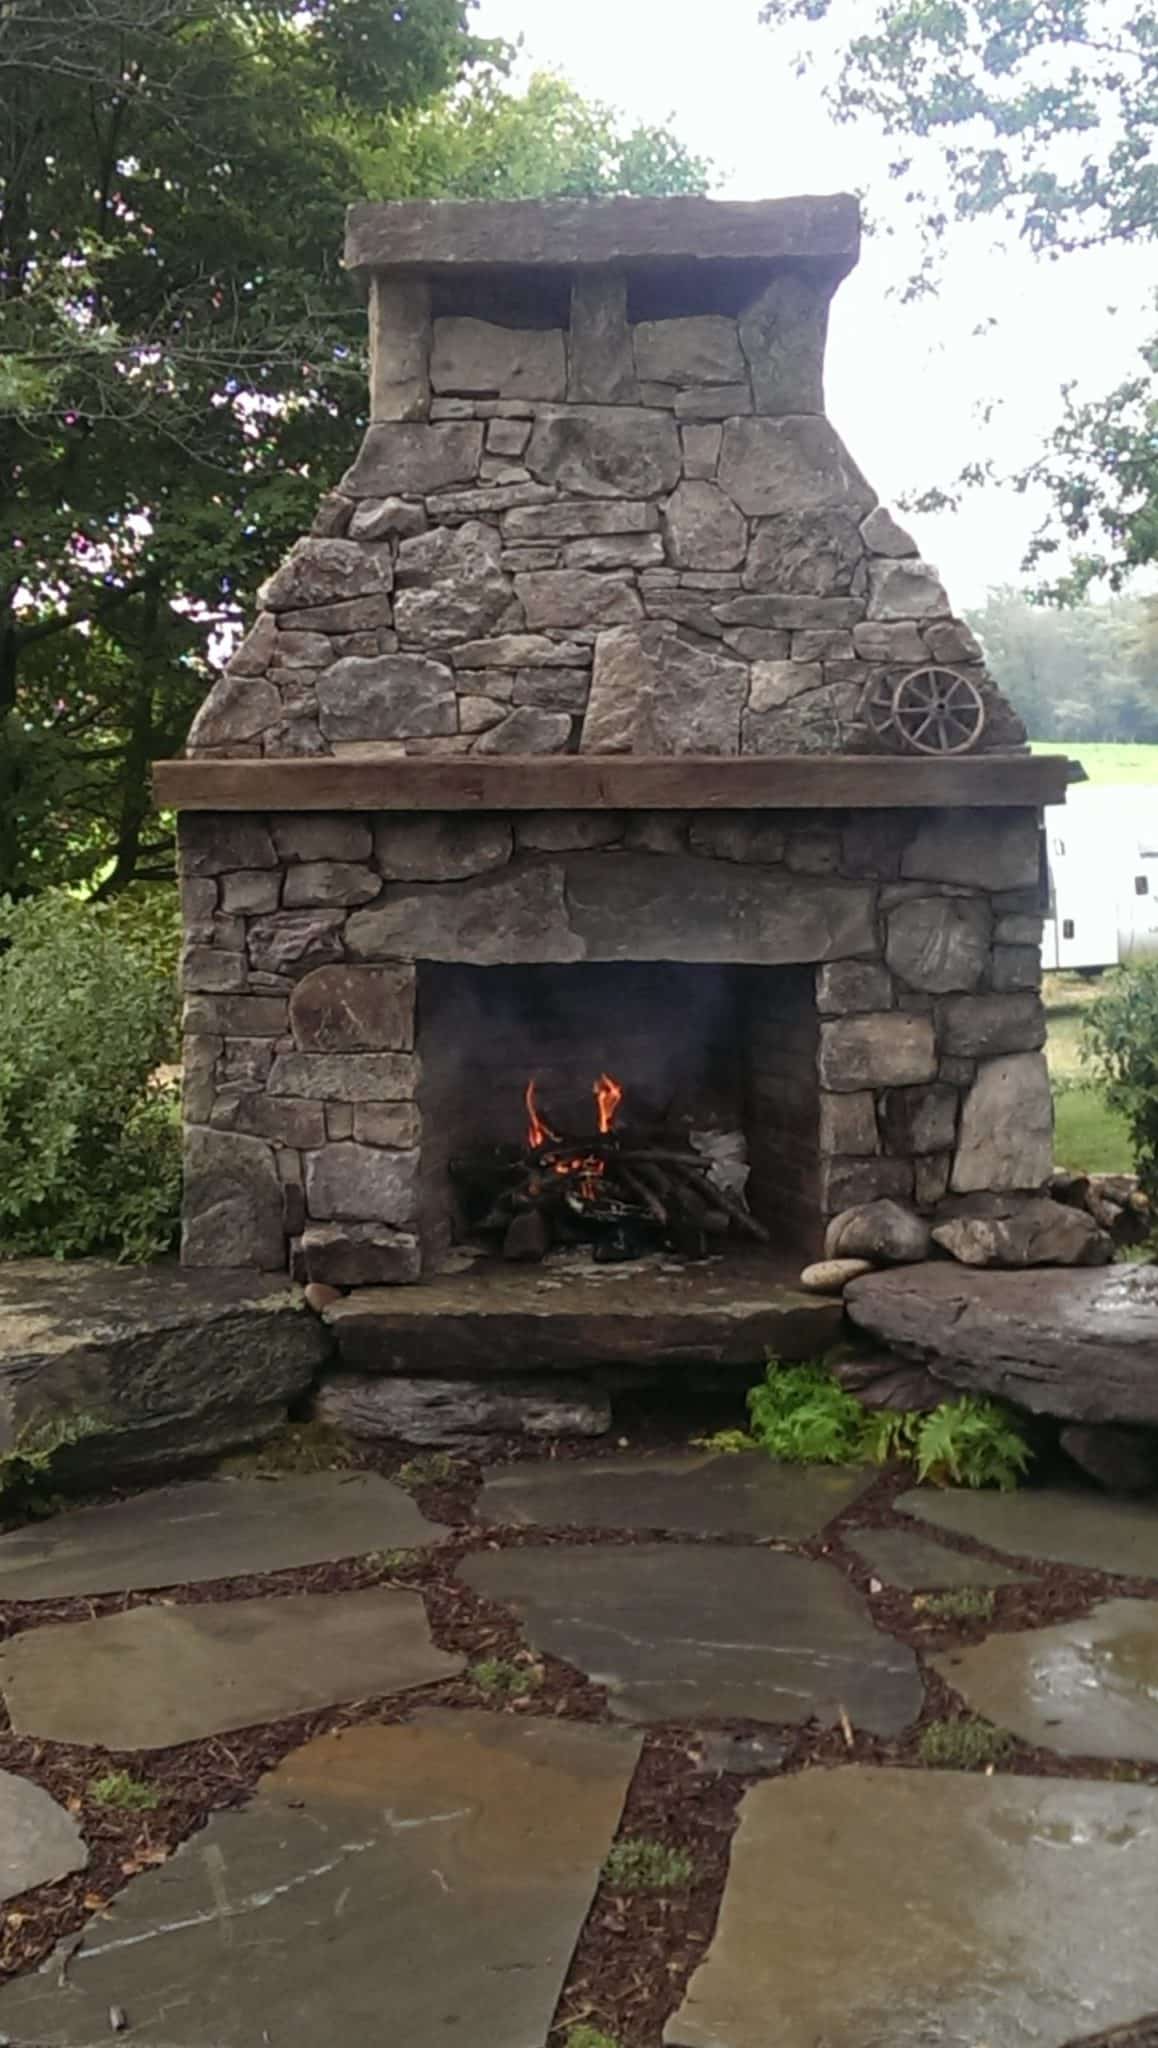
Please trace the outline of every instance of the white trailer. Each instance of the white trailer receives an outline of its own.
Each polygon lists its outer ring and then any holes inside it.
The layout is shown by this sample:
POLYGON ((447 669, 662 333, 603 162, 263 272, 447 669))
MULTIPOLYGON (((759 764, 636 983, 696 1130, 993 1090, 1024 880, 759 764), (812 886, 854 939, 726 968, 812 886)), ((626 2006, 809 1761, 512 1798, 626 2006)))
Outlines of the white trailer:
POLYGON ((1158 956, 1158 787, 1079 785, 1070 789, 1065 806, 1047 808, 1044 814, 1050 895, 1043 936, 1043 965, 1048 969, 1098 970, 1137 958, 1158 956))

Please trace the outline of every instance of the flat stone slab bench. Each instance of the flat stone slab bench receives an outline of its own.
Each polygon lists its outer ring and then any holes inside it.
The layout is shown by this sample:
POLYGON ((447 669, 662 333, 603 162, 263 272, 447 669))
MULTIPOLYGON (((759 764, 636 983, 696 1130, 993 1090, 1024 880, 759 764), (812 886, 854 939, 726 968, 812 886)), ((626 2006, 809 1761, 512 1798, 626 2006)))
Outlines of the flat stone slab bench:
POLYGON ((53 1476, 65 1481, 118 1478, 213 1455, 273 1433, 314 1379, 329 1350, 327 1337, 298 1290, 284 1278, 240 1270, 193 1271, 168 1262, 132 1267, 100 1262, 33 1259, 0 1263, 0 1456, 22 1447, 54 1449, 53 1476))
POLYGON ((866 1275, 846 1288, 845 1305, 853 1324, 902 1353, 923 1359, 933 1377, 956 1389, 1001 1397, 1031 1412, 1090 1423, 1158 1424, 1158 1265, 1118 1265, 1094 1269, 1005 1271, 968 1269, 954 1264, 933 1262, 866 1275))

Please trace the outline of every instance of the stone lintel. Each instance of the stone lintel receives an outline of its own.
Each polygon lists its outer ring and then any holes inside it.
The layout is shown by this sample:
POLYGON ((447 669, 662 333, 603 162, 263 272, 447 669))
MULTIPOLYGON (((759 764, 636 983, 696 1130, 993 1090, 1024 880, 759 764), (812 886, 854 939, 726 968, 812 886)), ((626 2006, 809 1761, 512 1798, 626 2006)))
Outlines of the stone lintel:
POLYGON ((461 273, 480 268, 593 267, 603 265, 646 269, 685 261, 810 264, 828 271, 835 283, 857 264, 860 241, 859 203, 852 195, 839 194, 756 201, 719 201, 696 196, 665 198, 621 197, 597 200, 445 201, 360 202, 348 209, 344 262, 356 274, 396 271, 461 273))

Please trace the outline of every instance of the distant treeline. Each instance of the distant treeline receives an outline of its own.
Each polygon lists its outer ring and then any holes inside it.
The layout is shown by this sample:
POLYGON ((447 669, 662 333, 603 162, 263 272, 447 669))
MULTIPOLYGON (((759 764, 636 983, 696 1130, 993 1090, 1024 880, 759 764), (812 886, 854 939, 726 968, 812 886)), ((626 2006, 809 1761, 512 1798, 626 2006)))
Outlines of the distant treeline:
POLYGON ((1158 743, 1158 599, 1122 598, 1060 610, 1033 604, 1013 587, 992 590, 984 607, 968 613, 969 622, 982 639, 993 678, 1020 714, 1032 739, 1158 743))

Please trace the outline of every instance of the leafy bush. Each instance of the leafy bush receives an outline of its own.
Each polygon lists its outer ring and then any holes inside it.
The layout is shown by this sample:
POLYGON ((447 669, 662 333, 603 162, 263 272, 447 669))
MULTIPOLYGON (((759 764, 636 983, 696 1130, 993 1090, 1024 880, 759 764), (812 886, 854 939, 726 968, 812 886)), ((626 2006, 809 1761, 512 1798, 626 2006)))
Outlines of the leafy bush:
POLYGON ((1142 1186, 1153 1202, 1158 1200, 1158 960, 1150 959, 1119 970, 1107 978, 1103 990, 1089 1007, 1084 1024, 1082 1058, 1098 1075, 1108 1105, 1125 1117, 1142 1186))
POLYGON ((63 1257, 104 1251, 126 1260, 148 1259, 172 1247, 180 1199, 180 1154, 175 1087, 157 1079, 159 1066, 174 1055, 177 1018, 176 984, 119 932, 106 911, 55 891, 18 903, 0 898, 0 1246, 9 1253, 47 1253, 63 1257))
MULTIPOLYGON (((894 1458, 915 1464, 918 1480, 934 1484, 1012 1489, 1028 1465, 1030 1453, 1010 1414, 996 1402, 966 1396, 924 1414, 914 1411, 865 1411, 821 1362, 786 1366, 771 1358, 764 1380, 747 1395, 752 1428, 746 1447, 759 1448, 778 1461, 807 1464, 884 1463, 894 1458)), ((741 1444, 716 1440, 716 1448, 735 1449, 741 1444)))

